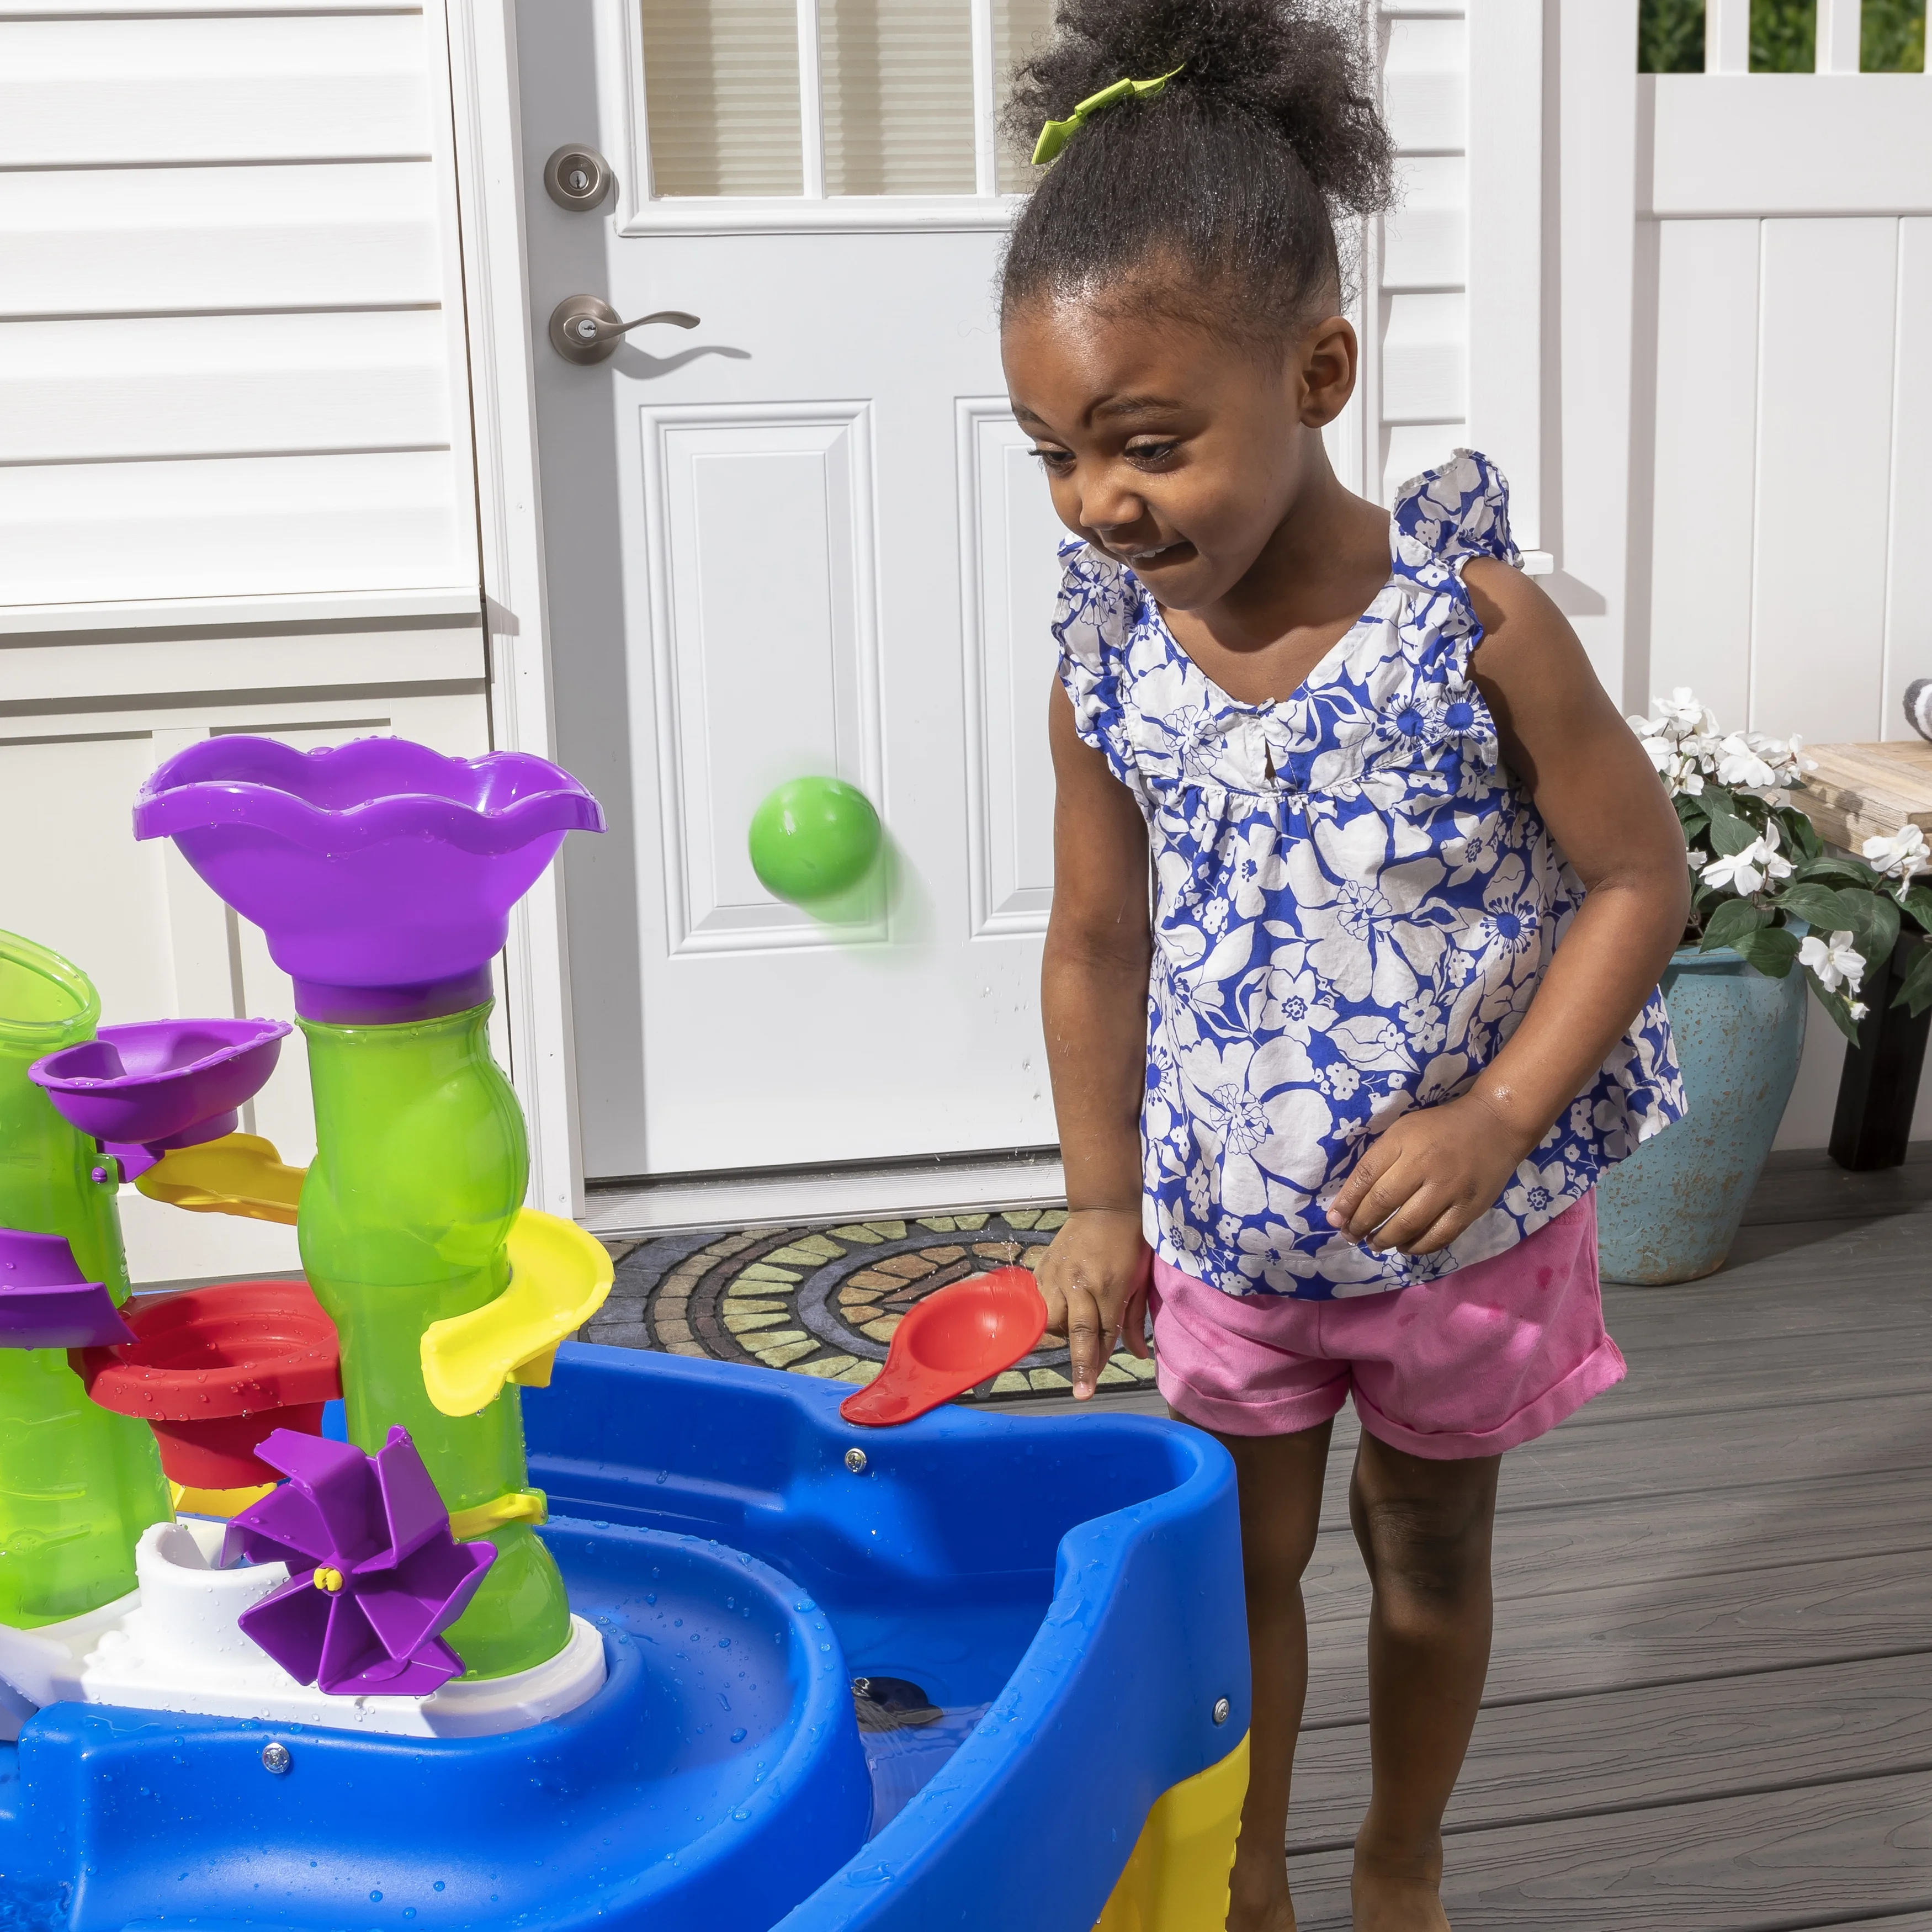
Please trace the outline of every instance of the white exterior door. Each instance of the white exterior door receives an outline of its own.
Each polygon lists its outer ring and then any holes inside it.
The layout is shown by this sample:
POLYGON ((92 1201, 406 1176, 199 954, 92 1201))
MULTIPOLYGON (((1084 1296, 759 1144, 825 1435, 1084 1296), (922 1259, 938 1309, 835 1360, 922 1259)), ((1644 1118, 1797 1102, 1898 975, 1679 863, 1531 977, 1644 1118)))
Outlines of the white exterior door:
POLYGON ((1004 399, 994 313, 998 249, 1008 210, 990 135, 994 75, 1048 10, 977 0, 612 0, 597 11, 524 8, 519 58, 548 596, 560 756, 604 802, 610 832, 572 842, 566 884, 585 1171, 593 1179, 1044 1144, 1054 1138, 1036 992, 1049 892, 1051 794, 1044 734, 1058 523, 1004 399), (875 900, 848 923, 826 923, 765 893, 750 868, 746 838, 754 806, 779 782, 812 773, 843 777, 872 798, 886 828, 889 857, 875 900), (658 309, 695 313, 700 327, 640 328, 608 362, 576 367, 540 338, 553 307, 578 292, 604 297, 626 320, 658 309), (617 173, 616 191, 592 213, 554 206, 542 184, 545 157, 572 141, 599 148, 617 173))

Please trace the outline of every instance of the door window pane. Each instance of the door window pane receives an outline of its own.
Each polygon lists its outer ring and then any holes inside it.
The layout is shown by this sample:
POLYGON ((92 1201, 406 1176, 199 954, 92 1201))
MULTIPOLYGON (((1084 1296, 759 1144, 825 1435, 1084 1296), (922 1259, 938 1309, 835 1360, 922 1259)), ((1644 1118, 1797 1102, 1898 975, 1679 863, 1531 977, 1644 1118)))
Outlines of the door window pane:
POLYGON ((654 190, 659 196, 799 195, 802 190, 796 0, 641 0, 646 104, 654 190))
MULTIPOLYGON (((1004 104, 1015 68, 1050 37, 1054 0, 993 0, 996 99, 1004 104)), ((1002 194, 1027 193, 1034 184, 1036 172, 1030 164, 1030 154, 1009 146, 1003 140, 998 158, 998 188, 1002 194)))
POLYGON ((975 187, 970 0, 820 0, 819 14, 826 186, 830 195, 971 194, 975 187))

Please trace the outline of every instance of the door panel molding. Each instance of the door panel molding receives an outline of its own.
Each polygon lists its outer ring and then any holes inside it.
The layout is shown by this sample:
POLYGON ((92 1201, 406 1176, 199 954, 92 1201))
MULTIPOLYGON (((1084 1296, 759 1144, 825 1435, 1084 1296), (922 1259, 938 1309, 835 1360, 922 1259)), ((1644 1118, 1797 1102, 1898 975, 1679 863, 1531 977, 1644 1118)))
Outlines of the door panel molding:
POLYGON ((650 596, 649 633, 668 936, 672 954, 839 946, 888 938, 883 900, 868 918, 831 925, 770 897, 752 875, 744 842, 752 809, 771 788, 794 776, 836 776, 860 788, 881 811, 884 766, 872 407, 866 400, 707 405, 643 405, 640 414, 650 596), (722 638, 781 629, 795 636, 790 679, 738 676, 719 644, 722 638))
POLYGON ((968 739, 966 769, 970 922, 975 939, 1045 932, 1051 904, 1052 788, 1045 729, 1050 652, 1026 652, 1022 610, 1052 610, 1059 583, 1055 538, 1060 530, 1031 452, 1032 440, 1018 426, 1006 398, 962 398, 956 404, 964 695, 968 739))

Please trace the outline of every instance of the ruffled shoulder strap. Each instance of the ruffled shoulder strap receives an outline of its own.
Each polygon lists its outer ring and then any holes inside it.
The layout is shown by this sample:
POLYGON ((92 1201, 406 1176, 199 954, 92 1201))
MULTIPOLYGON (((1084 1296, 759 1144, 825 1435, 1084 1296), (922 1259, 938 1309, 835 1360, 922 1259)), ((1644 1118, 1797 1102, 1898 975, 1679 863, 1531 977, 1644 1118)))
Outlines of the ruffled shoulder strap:
POLYGON ((1441 585, 1471 557, 1490 556, 1520 567, 1522 558, 1509 532, 1508 484, 1490 460, 1475 452, 1459 448, 1448 463, 1412 480, 1399 492, 1392 517, 1391 552, 1395 572, 1433 587, 1441 585))
POLYGON ((1136 765, 1128 718, 1129 650, 1142 600, 1139 585, 1125 566, 1077 538, 1068 538, 1058 547, 1063 581, 1052 630, 1060 650, 1060 678, 1072 706, 1078 734, 1084 742, 1102 752, 1114 776, 1144 802, 1144 789, 1136 765))

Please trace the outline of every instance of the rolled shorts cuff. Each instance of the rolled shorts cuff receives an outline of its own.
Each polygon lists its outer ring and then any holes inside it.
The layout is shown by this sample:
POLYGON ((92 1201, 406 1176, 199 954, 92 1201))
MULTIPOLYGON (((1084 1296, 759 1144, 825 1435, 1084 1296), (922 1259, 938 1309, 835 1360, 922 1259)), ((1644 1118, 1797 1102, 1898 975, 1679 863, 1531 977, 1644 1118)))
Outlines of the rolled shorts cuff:
POLYGON ((1606 1336, 1595 1349, 1561 1380, 1495 1428, 1483 1432, 1421 1432, 1408 1427, 1382 1413, 1356 1385, 1350 1391, 1364 1430, 1390 1446, 1425 1460, 1464 1460, 1499 1455, 1546 1434, 1596 1396, 1624 1378, 1628 1365, 1613 1340, 1606 1336))
POLYGON ((1298 1433, 1321 1425, 1337 1414, 1349 1396, 1351 1378, 1346 1368, 1316 1388, 1264 1401, 1251 1402, 1209 1396, 1196 1388, 1156 1355, 1156 1384, 1173 1414, 1183 1420, 1218 1433, 1240 1436, 1262 1436, 1298 1433))

